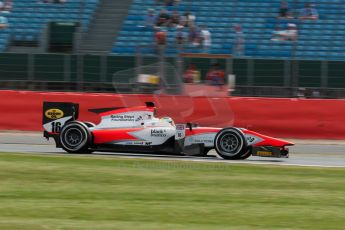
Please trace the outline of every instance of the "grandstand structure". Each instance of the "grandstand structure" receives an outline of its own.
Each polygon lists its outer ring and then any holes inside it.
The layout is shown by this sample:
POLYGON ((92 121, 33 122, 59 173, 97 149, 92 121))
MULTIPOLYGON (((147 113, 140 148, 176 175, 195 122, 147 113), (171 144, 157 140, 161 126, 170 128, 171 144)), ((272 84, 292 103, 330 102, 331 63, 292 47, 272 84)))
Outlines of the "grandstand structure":
POLYGON ((85 1, 75 0, 67 0, 64 4, 44 3, 39 1, 25 0, 14 0, 11 12, 3 14, 9 21, 9 28, 0 31, 0 36, 4 38, 0 40, 0 51, 5 51, 11 44, 11 42, 15 42, 40 43, 42 38, 42 34, 47 26, 47 23, 51 21, 58 22, 79 22, 84 29, 87 29, 91 20, 93 13, 97 7, 99 0, 89 0, 85 1))
MULTIPOLYGON (((66 85, 78 82, 86 82, 95 89, 111 83, 115 72, 138 68, 138 53, 145 58, 139 64, 150 65, 163 60, 177 68, 182 53, 201 55, 206 52, 211 55, 230 55, 234 53, 235 25, 241 25, 245 40, 245 47, 243 55, 234 55, 230 64, 221 61, 222 66, 230 67, 232 74, 236 75, 237 92, 243 95, 282 95, 289 96, 297 87, 315 88, 320 90, 338 88, 334 98, 345 93, 339 93, 345 86, 343 62, 345 57, 345 2, 341 0, 322 0, 316 1, 288 0, 289 6, 293 18, 286 19, 277 18, 281 0, 182 0, 176 6, 164 6, 156 0, 66 0, 64 4, 45 3, 33 0, 14 0, 11 12, 0 12, 0 16, 7 17, 10 27, 0 30, 0 88, 18 86, 17 82, 27 81, 33 85, 39 82, 51 82, 54 87, 57 81, 66 85), (164 28, 167 32, 167 44, 161 52, 157 52, 154 29, 144 28, 144 18, 148 9, 154 9, 156 14, 163 8, 171 12, 176 11, 181 15, 188 12, 196 16, 195 24, 199 26, 207 26, 212 35, 212 47, 206 51, 201 48, 187 42, 182 46, 176 46, 175 38, 176 28, 172 27, 164 28), (75 22, 81 25, 75 34, 75 48, 69 54, 47 53, 48 49, 42 48, 47 39, 47 27, 50 22, 75 22), (290 22, 298 27, 298 39, 294 41, 272 41, 273 32, 278 29, 285 29, 290 22), (306 2, 314 3, 319 15, 319 20, 298 20, 298 15, 306 2), (1 82, 11 82, 3 87, 1 82), (99 87, 94 83, 100 83, 99 87), (159 58, 163 54, 164 58, 159 58)), ((202 68, 200 74, 205 75, 212 60, 194 58, 192 61, 202 68)), ((181 74, 186 66, 181 64, 177 73, 181 74)), ((188 28, 184 28, 185 33, 188 34, 188 28)))
MULTIPOLYGON (((231 54, 233 50, 234 31, 232 27, 236 24, 241 25, 245 36, 245 57, 328 59, 345 59, 345 5, 342 0, 318 0, 316 7, 320 16, 319 20, 277 19, 278 12, 281 0, 219 0, 215 1, 205 0, 183 0, 178 5, 166 7, 169 12, 176 11, 180 13, 190 12, 196 16, 196 24, 200 26, 207 25, 212 35, 212 45, 210 53, 219 54, 231 54), (277 28, 284 28, 289 22, 297 25, 299 33, 298 41, 272 41, 272 32, 277 28)), ((14 0, 11 13, 3 14, 9 21, 9 28, 0 30, 0 51, 6 51, 13 41, 40 42, 48 21, 66 21, 81 22, 85 34, 93 23, 97 23, 97 27, 105 26, 108 22, 91 21, 98 8, 109 8, 109 6, 99 4, 99 0, 68 0, 63 4, 45 4, 30 0, 14 0)), ((132 1, 122 1, 131 5, 127 16, 123 22, 118 37, 115 33, 111 39, 114 45, 106 50, 98 50, 96 45, 91 51, 99 51, 122 55, 133 55, 138 47, 151 47, 154 43, 154 31, 142 27, 147 9, 155 9, 157 14, 162 7, 156 0, 134 0, 132 1)), ((176 28, 168 28, 168 41, 169 47, 166 52, 167 55, 175 55, 179 52, 174 46, 176 28)), ((81 40, 81 43, 98 43, 107 37, 107 33, 112 33, 111 29, 98 31, 98 37, 87 41, 81 40)), ((291 13, 296 16, 306 1, 289 1, 291 13)), ((184 52, 200 53, 204 50, 186 44, 184 52)), ((154 49, 146 49, 143 53, 154 54, 154 49)), ((113 8, 115 14, 122 12, 113 8)))
MULTIPOLYGON (((320 16, 319 20, 277 19, 280 4, 280 0, 219 0, 215 1, 207 0, 184 0, 178 6, 166 7, 170 11, 177 11, 181 14, 185 12, 192 12, 196 17, 196 25, 207 25, 212 34, 212 43, 211 53, 217 53, 230 54, 233 50, 234 25, 238 24, 242 26, 246 41, 245 48, 245 56, 249 57, 278 58, 298 58, 321 59, 345 59, 345 3, 341 0, 323 0, 317 1, 316 9, 318 10, 320 16), (288 41, 271 41, 273 31, 277 28, 285 28, 289 22, 297 25, 299 33, 299 37, 296 42, 288 41)), ((150 8, 155 9, 157 13, 161 7, 157 5, 155 0, 134 0, 128 16, 123 25, 120 35, 114 44, 113 53, 118 54, 134 54, 136 46, 147 46, 152 44, 153 40, 153 32, 138 27, 143 24, 145 12, 150 8)), ((305 2, 316 2, 314 1, 289 1, 291 10, 293 15, 297 16, 303 7, 305 2)), ((168 40, 170 44, 174 44, 174 36, 175 28, 168 28, 168 40)), ((203 52, 202 50, 191 46, 187 46, 185 51, 190 52, 203 52)), ((168 49, 167 54, 173 55, 179 52, 175 49, 168 49)), ((146 53, 152 53, 152 50, 147 50, 146 53)))

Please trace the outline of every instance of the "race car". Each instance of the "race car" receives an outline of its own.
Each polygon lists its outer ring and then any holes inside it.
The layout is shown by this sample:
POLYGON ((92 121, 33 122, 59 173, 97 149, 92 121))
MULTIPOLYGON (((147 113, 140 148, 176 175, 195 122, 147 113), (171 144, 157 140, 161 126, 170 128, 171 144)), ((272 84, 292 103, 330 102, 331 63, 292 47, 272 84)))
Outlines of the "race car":
POLYGON ((61 148, 70 153, 90 153, 96 151, 100 151, 132 153, 169 154, 176 155, 199 156, 207 156, 210 150, 215 149, 218 155, 224 159, 233 160, 245 159, 252 156, 287 158, 290 155, 287 146, 295 145, 293 143, 264 135, 258 133, 247 129, 235 127, 218 128, 214 127, 200 127, 196 124, 190 123, 175 124, 172 118, 168 117, 156 118, 156 108, 153 102, 146 102, 145 106, 90 109, 88 111, 98 114, 101 119, 100 123, 96 125, 90 122, 86 122, 78 121, 79 109, 79 105, 75 103, 65 102, 43 102, 43 117, 44 137, 48 138, 54 138, 57 148, 61 148))

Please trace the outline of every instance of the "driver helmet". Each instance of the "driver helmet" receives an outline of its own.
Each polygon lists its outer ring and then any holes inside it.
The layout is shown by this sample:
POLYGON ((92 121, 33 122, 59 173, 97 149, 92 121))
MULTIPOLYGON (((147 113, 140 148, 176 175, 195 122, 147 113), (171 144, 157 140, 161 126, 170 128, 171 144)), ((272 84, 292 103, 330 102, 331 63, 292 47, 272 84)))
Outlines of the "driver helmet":
POLYGON ((174 126, 175 125, 173 119, 169 117, 164 117, 159 120, 162 122, 166 122, 174 126))

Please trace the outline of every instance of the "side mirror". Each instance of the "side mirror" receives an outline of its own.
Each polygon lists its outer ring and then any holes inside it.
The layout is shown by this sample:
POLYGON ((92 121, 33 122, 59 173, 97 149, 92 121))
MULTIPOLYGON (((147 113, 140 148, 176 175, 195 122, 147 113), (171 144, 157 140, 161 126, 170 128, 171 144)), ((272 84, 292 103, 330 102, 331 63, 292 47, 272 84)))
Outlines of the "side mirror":
POLYGON ((188 122, 186 125, 187 129, 188 127, 190 131, 192 131, 194 127, 198 127, 198 124, 194 123, 192 123, 188 122))
POLYGON ((186 125, 187 129, 188 127, 191 132, 193 128, 193 124, 191 123, 187 123, 186 125))

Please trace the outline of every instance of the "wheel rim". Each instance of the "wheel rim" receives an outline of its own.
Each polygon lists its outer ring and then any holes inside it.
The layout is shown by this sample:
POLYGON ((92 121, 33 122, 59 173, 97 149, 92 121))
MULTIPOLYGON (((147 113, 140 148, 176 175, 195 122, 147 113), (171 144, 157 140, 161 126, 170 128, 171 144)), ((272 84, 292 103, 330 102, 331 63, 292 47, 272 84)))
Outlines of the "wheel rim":
POLYGON ((67 130, 64 136, 64 139, 67 145, 73 148, 78 146, 82 143, 83 139, 83 135, 81 131, 80 130, 75 128, 72 128, 67 130))
POLYGON ((235 135, 233 134, 224 134, 220 139, 220 150, 230 156, 237 154, 240 147, 241 143, 240 139, 235 135))

